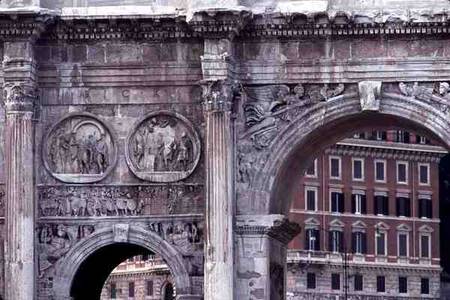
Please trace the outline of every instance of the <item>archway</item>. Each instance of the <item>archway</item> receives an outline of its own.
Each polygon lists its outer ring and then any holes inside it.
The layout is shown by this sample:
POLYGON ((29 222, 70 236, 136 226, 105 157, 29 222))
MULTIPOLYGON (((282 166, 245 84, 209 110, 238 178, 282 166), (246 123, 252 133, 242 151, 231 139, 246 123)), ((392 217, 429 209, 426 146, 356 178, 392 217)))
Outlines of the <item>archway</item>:
MULTIPOLYGON (((426 99, 419 99, 415 96, 402 94, 398 90, 398 84, 387 84, 380 95, 375 95, 378 102, 373 109, 368 109, 362 105, 359 92, 351 92, 304 108, 291 119, 279 123, 278 131, 271 141, 265 140, 265 147, 251 153, 254 157, 252 165, 258 166, 258 169, 253 169, 254 173, 248 185, 239 190, 239 199, 236 204, 239 214, 237 218, 243 224, 268 226, 262 221, 264 217, 274 224, 271 228, 276 228, 277 223, 271 220, 281 220, 280 216, 287 216, 291 202, 297 191, 297 184, 317 153, 345 137, 359 131, 372 130, 380 126, 388 126, 394 128, 407 128, 422 135, 429 136, 440 142, 446 149, 450 149, 450 117, 448 113, 449 101, 434 94, 426 99)), ((282 270, 285 259, 287 243, 280 234, 276 240, 270 234, 264 241, 268 246, 264 248, 265 266, 264 275, 273 274, 272 266, 282 270)), ((278 299, 282 299, 282 293, 276 292, 282 289, 284 278, 271 278, 264 291, 277 294, 278 299)), ((246 262, 239 266, 238 271, 247 274, 261 275, 256 268, 250 268, 249 256, 245 253, 239 253, 238 259, 246 262)), ((242 244, 259 242, 258 237, 244 231, 246 227, 242 226, 242 232, 237 240, 242 244)), ((238 284, 254 284, 254 277, 249 280, 245 278, 237 278, 238 284)), ((250 289, 251 293, 257 289, 250 289)))
POLYGON ((72 248, 62 260, 58 262, 56 268, 57 276, 54 284, 58 299, 90 299, 99 296, 106 279, 112 270, 121 262, 125 259, 137 255, 142 255, 150 253, 157 253, 162 257, 169 267, 174 279, 174 282, 177 288, 177 299, 182 299, 186 297, 193 299, 197 296, 191 294, 192 290, 191 283, 186 263, 180 253, 168 243, 152 232, 147 231, 140 227, 130 225, 121 227, 127 229, 123 232, 118 234, 119 229, 112 227, 103 229, 91 235, 88 239, 77 244, 72 248))
POLYGON ((249 198, 253 205, 243 204, 261 213, 280 214, 286 214, 289 207, 295 186, 316 153, 344 138, 358 131, 376 128, 378 124, 394 127, 407 128, 439 140, 445 148, 450 149, 450 116, 438 109, 428 102, 394 93, 383 93, 378 110, 374 111, 362 111, 359 96, 355 93, 341 96, 319 104, 304 111, 294 120, 280 132, 268 148, 259 158, 263 167, 254 177, 251 186, 252 196, 249 198))

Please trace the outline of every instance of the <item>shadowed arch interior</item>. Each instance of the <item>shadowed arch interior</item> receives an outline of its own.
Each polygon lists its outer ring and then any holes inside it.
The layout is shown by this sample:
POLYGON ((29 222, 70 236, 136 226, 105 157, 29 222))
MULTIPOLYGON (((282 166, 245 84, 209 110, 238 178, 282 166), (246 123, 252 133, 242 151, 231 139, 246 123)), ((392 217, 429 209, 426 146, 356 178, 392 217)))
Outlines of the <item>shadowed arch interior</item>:
POLYGON ((328 147, 353 134, 359 132, 390 128, 407 129, 429 137, 441 142, 443 147, 449 149, 449 145, 430 130, 420 124, 418 120, 414 120, 386 114, 370 112, 365 112, 340 118, 315 129, 304 138, 291 148, 279 171, 275 176, 274 187, 271 194, 270 211, 273 213, 280 213, 287 214, 293 197, 298 193, 298 184, 304 172, 312 162, 317 155, 328 147))
POLYGON ((115 267, 125 260, 132 257, 139 255, 153 254, 152 252, 142 246, 126 243, 116 243, 110 245, 104 246, 93 253, 85 259, 78 269, 74 277, 70 292, 71 297, 76 300, 96 299, 100 299, 102 288, 108 277, 115 267))

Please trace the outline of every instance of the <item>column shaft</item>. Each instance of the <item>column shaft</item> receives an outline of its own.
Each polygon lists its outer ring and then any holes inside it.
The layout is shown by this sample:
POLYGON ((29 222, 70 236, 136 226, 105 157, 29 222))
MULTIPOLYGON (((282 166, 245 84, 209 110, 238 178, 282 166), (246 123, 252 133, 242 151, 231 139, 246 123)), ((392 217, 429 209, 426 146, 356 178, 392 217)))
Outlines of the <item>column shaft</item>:
POLYGON ((208 111, 206 114, 207 129, 206 136, 207 150, 206 148, 207 160, 206 172, 207 174, 207 201, 206 212, 207 229, 205 279, 205 299, 210 300, 229 300, 233 299, 234 287, 234 269, 233 264, 234 260, 233 247, 233 217, 234 213, 233 204, 233 159, 232 155, 233 151, 232 128, 231 126, 230 111, 208 111))
POLYGON ((33 161, 33 135, 32 112, 26 111, 6 111, 5 155, 6 173, 6 229, 5 252, 5 295, 7 300, 27 300, 34 299, 34 238, 34 228, 35 218, 34 214, 33 161))

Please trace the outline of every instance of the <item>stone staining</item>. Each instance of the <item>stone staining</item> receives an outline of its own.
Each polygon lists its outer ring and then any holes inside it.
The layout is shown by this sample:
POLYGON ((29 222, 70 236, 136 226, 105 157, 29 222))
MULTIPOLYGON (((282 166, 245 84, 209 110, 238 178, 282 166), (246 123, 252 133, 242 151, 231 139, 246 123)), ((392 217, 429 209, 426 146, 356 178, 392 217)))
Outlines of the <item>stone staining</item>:
POLYGON ((175 182, 188 177, 194 170, 200 158, 200 140, 198 135, 194 128, 188 120, 182 116, 176 113, 165 111, 160 111, 152 113, 139 122, 135 129, 128 138, 126 154, 127 162, 132 172, 139 178, 147 181, 158 182, 175 182))
POLYGON ((116 150, 113 138, 110 132, 102 122, 95 117, 87 114, 73 115, 65 118, 54 126, 47 135, 43 153, 44 163, 48 171, 56 178, 61 181, 68 183, 90 183, 97 182, 105 178, 115 164, 116 158, 116 150))

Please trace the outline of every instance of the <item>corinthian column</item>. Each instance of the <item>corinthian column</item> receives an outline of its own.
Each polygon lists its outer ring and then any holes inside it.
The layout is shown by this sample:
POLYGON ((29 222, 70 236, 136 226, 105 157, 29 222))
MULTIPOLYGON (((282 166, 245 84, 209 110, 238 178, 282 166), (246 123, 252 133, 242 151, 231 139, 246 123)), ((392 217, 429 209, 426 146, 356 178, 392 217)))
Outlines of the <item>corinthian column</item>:
POLYGON ((233 161, 233 136, 231 114, 231 102, 233 95, 233 86, 229 81, 223 80, 203 82, 206 125, 206 201, 206 223, 207 227, 205 257, 206 257, 204 278, 205 282, 205 300, 234 300, 234 264, 233 241, 234 236, 233 229, 234 216, 233 161))
POLYGON ((33 150, 34 138, 32 118, 35 99, 35 92, 33 75, 32 46, 27 42, 9 43, 5 44, 5 58, 3 65, 5 74, 4 93, 4 99, 6 118, 5 135, 6 195, 6 212, 5 216, 6 226, 5 249, 5 296, 7 300, 27 300, 34 299, 35 288, 34 281, 35 277, 34 260, 34 234, 35 218, 34 195, 34 169, 33 150))

